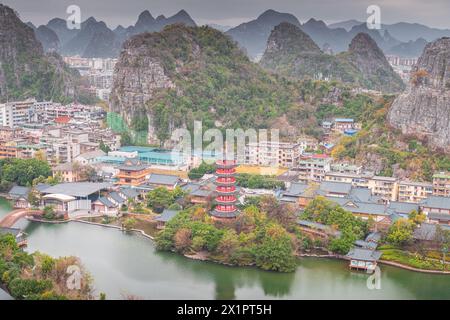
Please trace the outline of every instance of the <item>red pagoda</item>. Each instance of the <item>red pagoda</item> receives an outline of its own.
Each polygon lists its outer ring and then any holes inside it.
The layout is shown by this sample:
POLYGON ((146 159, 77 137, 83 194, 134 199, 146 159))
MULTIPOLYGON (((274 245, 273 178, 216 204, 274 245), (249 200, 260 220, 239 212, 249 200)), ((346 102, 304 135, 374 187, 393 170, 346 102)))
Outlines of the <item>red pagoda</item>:
POLYGON ((216 190, 217 196, 215 200, 216 204, 217 204, 215 208, 211 213, 214 218, 219 220, 234 219, 238 215, 238 211, 236 207, 236 200, 237 202, 236 193, 237 192, 236 185, 235 171, 236 165, 236 161, 232 160, 221 160, 216 162, 216 177, 217 175, 216 184, 216 190))

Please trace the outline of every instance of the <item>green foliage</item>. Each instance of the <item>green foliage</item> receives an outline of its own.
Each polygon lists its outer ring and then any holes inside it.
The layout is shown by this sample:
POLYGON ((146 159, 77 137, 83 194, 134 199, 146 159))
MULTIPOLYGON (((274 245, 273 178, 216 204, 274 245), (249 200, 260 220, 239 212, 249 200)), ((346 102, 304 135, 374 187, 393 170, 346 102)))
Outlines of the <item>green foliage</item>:
POLYGON ((100 149, 101 150, 107 154, 107 153, 111 151, 110 147, 106 145, 103 141, 100 141, 99 147, 100 149))
POLYGON ((399 219, 390 226, 388 233, 386 237, 386 241, 391 244, 397 246, 402 246, 408 243, 412 240, 412 237, 414 229, 414 224, 411 220, 405 219, 399 219))
MULTIPOLYGON (((19 248, 13 235, 8 234, 0 236, 0 284, 6 286, 12 296, 17 299, 44 299, 46 298, 41 296, 46 292, 50 291, 53 287, 52 281, 45 279, 26 278, 22 277, 22 272, 25 268, 29 269, 35 266, 33 255, 26 253, 19 248)), ((44 257, 41 267, 42 273, 45 275, 49 274, 55 265, 53 259, 49 257, 44 257)), ((31 274, 30 270, 27 274, 31 274)))
POLYGON ((202 162, 199 167, 191 169, 188 174, 189 179, 194 180, 202 178, 205 174, 210 174, 214 173, 216 168, 215 164, 209 164, 205 162, 202 162))
POLYGON ((294 116, 291 120, 304 119, 302 110, 308 113, 308 118, 312 116, 298 101, 311 101, 311 97, 326 96, 332 88, 323 82, 319 85, 311 84, 309 79, 305 88, 296 81, 292 81, 270 74, 257 65, 251 62, 232 40, 216 30, 206 27, 192 28, 179 25, 170 25, 161 32, 134 38, 133 44, 145 45, 145 52, 136 57, 135 67, 148 67, 143 65, 144 57, 152 56, 160 61, 166 74, 177 88, 160 89, 144 106, 134 106, 138 115, 142 112, 150 113, 157 138, 164 143, 170 136, 170 128, 182 127, 187 124, 187 130, 192 130, 194 120, 202 119, 204 129, 215 127, 216 120, 224 122, 224 126, 238 128, 258 128, 267 127, 271 121, 289 112, 294 116), (328 89, 319 92, 319 88, 328 89))
POLYGON ((329 244, 329 250, 343 254, 347 253, 353 245, 355 240, 364 238, 368 231, 368 224, 367 222, 353 216, 352 213, 348 212, 338 205, 323 197, 319 196, 309 203, 302 215, 303 219, 309 220, 328 225, 341 232, 341 237, 332 239, 329 244))
POLYGON ((183 190, 179 187, 177 187, 173 190, 169 190, 164 187, 158 187, 148 193, 146 197, 147 199, 147 206, 156 212, 161 213, 164 209, 169 207, 174 204, 177 199, 184 196, 183 190))
POLYGON ((133 229, 137 222, 137 220, 133 218, 127 218, 123 223, 123 227, 128 231, 132 229, 133 229))
POLYGON ((53 286, 51 280, 44 280, 28 279, 14 278, 9 284, 9 288, 11 295, 17 298, 22 299, 27 299, 34 300, 40 295, 47 291, 51 290, 53 286))
POLYGON ((196 206, 180 212, 166 224, 165 229, 156 236, 156 243, 159 250, 173 251, 184 253, 191 251, 197 252, 202 251, 207 251, 213 260, 236 265, 256 265, 262 269, 283 272, 291 272, 295 270, 296 266, 294 254, 294 248, 290 235, 285 228, 273 220, 267 218, 265 214, 256 207, 247 207, 234 224, 221 226, 213 223, 203 208, 196 206))
POLYGON ((43 217, 48 220, 52 220, 56 219, 56 213, 54 207, 55 206, 45 206, 43 210, 43 217))
POLYGON ((128 146, 133 144, 132 139, 132 138, 129 132, 125 132, 121 133, 121 146, 128 146))
POLYGON ((51 168, 47 162, 35 159, 0 159, 0 181, 6 185, 17 184, 21 186, 31 186, 34 179, 41 177, 47 178, 47 177, 51 176, 51 168))
POLYGON ((285 187, 284 182, 278 180, 273 176, 268 176, 253 174, 238 174, 236 176, 237 184, 242 187, 246 188, 259 189, 278 189, 276 188, 284 189, 285 187))
POLYGON ((257 245, 255 249, 256 265, 265 270, 272 270, 282 272, 291 272, 295 271, 296 267, 295 259, 293 253, 293 248, 291 240, 285 229, 278 225, 269 225, 265 230, 264 238, 260 245, 257 245))

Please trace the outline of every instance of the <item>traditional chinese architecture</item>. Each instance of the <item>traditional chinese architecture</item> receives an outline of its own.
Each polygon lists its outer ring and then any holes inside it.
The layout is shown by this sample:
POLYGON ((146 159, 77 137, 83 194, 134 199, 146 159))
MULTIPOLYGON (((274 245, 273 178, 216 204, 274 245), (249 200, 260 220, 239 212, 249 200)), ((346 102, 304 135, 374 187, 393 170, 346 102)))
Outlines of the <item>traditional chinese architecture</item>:
POLYGON ((215 208, 211 213, 212 217, 217 220, 227 220, 236 218, 238 214, 238 211, 236 207, 236 200, 237 202, 236 193, 237 192, 236 185, 235 171, 236 169, 236 161, 232 160, 221 160, 216 162, 217 169, 216 170, 217 179, 216 180, 216 190, 217 196, 215 200, 216 204, 217 204, 215 208))
POLYGON ((122 185, 137 186, 142 184, 146 181, 146 177, 149 173, 148 168, 149 166, 142 163, 139 159, 135 158, 129 158, 124 161, 123 166, 119 166, 119 172, 116 177, 118 178, 117 185, 122 185))

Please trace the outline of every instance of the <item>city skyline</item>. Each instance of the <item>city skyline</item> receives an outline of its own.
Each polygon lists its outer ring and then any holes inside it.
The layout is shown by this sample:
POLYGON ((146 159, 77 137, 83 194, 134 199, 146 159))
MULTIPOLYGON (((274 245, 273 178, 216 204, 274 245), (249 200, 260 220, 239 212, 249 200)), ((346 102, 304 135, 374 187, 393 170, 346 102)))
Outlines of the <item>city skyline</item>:
POLYGON ((66 9, 69 5, 80 5, 83 21, 92 16, 105 22, 109 27, 114 28, 118 25, 126 27, 135 23, 138 15, 144 10, 148 10, 155 18, 159 15, 171 16, 184 8, 199 25, 206 24, 216 24, 232 27, 244 22, 254 19, 264 11, 270 9, 293 14, 303 23, 312 18, 323 20, 327 23, 333 23, 353 19, 361 21, 365 21, 367 17, 366 10, 369 5, 378 5, 381 9, 381 23, 388 24, 403 22, 419 23, 432 27, 443 29, 450 28, 447 14, 450 10, 450 2, 443 0, 432 0, 425 3, 418 0, 380 0, 376 2, 369 0, 356 1, 352 0, 342 0, 337 8, 334 1, 328 0, 318 0, 313 3, 303 0, 281 0, 276 3, 266 0, 227 1, 211 0, 189 0, 185 1, 177 0, 166 2, 159 0, 149 2, 142 0, 131 0, 125 5, 118 1, 99 0, 94 3, 86 0, 63 0, 59 1, 51 0, 40 0, 31 2, 24 0, 5 0, 1 2, 15 9, 24 21, 29 21, 37 25, 45 24, 51 19, 57 17, 63 18, 67 16, 66 9))

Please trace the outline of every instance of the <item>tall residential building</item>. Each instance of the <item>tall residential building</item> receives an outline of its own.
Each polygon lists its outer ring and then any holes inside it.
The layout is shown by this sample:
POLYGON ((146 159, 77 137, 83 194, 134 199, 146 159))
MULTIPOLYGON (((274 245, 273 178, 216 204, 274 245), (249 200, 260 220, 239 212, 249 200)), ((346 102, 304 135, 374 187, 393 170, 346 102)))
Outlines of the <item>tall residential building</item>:
POLYGON ((398 201, 405 202, 418 203, 432 195, 433 191, 433 185, 430 183, 426 183, 406 181, 400 181, 398 184, 398 201))
POLYGON ((330 171, 331 158, 325 157, 321 157, 320 158, 318 154, 316 157, 312 157, 307 159, 303 159, 299 161, 297 166, 293 170, 299 172, 299 181, 304 182, 311 181, 315 181, 319 182, 325 180, 325 174, 330 171))
POLYGON ((397 179, 392 177, 375 176, 368 180, 368 187, 372 192, 372 194, 379 197, 386 202, 396 201, 398 196, 398 183, 397 179))
POLYGON ((433 175, 433 195, 438 196, 450 197, 450 172, 441 172, 433 175))
POLYGON ((302 146, 298 143, 274 142, 270 141, 262 141, 258 142, 247 143, 246 152, 245 162, 246 164, 266 166, 275 166, 289 168, 296 166, 302 152, 302 146))

